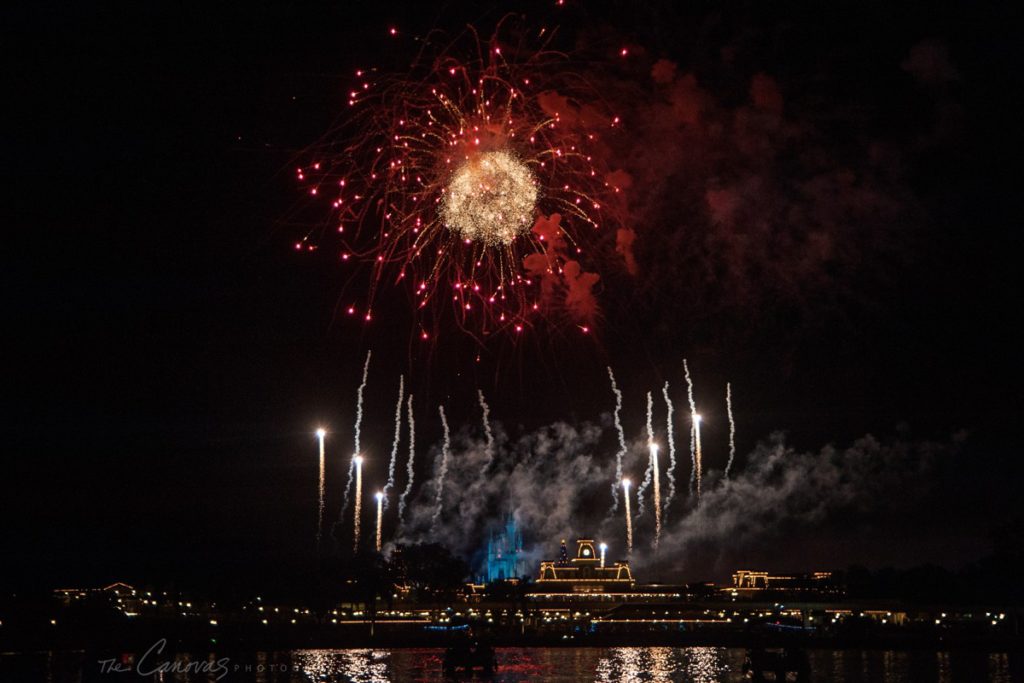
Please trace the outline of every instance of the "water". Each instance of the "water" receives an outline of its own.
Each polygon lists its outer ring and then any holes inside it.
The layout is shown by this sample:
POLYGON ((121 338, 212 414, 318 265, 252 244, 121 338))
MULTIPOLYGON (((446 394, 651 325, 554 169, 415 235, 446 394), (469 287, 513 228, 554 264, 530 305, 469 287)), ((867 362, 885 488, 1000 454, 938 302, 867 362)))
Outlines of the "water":
MULTIPOLYGON (((442 675, 442 649, 338 649, 234 654, 212 653, 199 657, 185 653, 167 653, 157 656, 123 655, 116 658, 116 665, 101 665, 98 656, 82 652, 15 654, 0 654, 0 681, 24 682, 161 681, 180 683, 217 680, 247 683, 338 683, 431 682, 448 680, 442 675), (209 673, 195 672, 204 666, 209 673)), ((744 649, 718 647, 627 647, 619 648, 498 648, 498 673, 487 680, 478 675, 474 679, 508 683, 544 681, 559 683, 582 681, 601 683, 669 682, 674 683, 722 683, 743 681, 744 649)), ((839 683, 1006 683, 1024 680, 1024 653, 1007 653, 858 650, 810 650, 811 680, 839 683)))

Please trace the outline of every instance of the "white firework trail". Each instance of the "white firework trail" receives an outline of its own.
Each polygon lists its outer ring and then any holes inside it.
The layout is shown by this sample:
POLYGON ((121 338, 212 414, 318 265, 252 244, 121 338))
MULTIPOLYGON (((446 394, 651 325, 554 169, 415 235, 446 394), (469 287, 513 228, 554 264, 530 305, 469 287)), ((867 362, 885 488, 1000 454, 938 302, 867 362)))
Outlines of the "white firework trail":
POLYGON ((726 401, 727 407, 727 412, 729 424, 729 457, 724 474, 725 479, 728 479, 730 470, 734 461, 735 453, 735 424, 732 411, 731 392, 731 384, 727 383, 726 401))
POLYGON ((401 420, 404 395, 404 375, 400 375, 400 381, 397 401, 395 411, 395 428, 388 469, 388 478, 383 490, 383 507, 386 509, 389 505, 389 499, 387 495, 388 490, 395 486, 395 470, 400 440, 401 420))
POLYGON ((646 405, 646 422, 645 426, 647 435, 648 444, 654 443, 653 420, 653 397, 652 392, 647 392, 646 397, 647 400, 646 405))
POLYGON ((343 518, 349 504, 349 497, 353 479, 355 459, 360 453, 361 422, 363 411, 363 392, 367 384, 368 372, 372 353, 369 349, 364 365, 361 384, 359 386, 357 392, 357 402, 356 417, 354 435, 354 450, 348 473, 348 477, 344 493, 340 517, 343 518))
POLYGON ((385 494, 381 491, 376 494, 377 506, 376 522, 375 545, 376 552, 381 552, 382 546, 382 532, 383 510, 384 502, 386 498, 385 494))
POLYGON ((344 517, 350 502, 350 492, 354 478, 355 466, 354 458, 350 460, 346 485, 344 490, 343 503, 339 517, 342 521, 344 517))
POLYGON ((652 442, 649 447, 650 451, 650 459, 653 472, 653 503, 655 514, 655 530, 654 549, 657 550, 660 540, 662 525, 662 509, 660 487, 660 477, 658 455, 658 445, 652 442))
POLYGON ((629 493, 630 479, 623 479, 622 482, 624 502, 624 507, 626 522, 626 527, 627 553, 631 555, 633 547, 633 529, 629 493))
POLYGON ((398 516, 399 526, 403 523, 406 506, 406 500, 412 489, 414 481, 415 434, 415 427, 413 407, 413 395, 410 393, 408 397, 407 406, 407 417, 409 428, 409 456, 407 464, 407 471, 408 479, 407 484, 400 497, 398 508, 398 516))
POLYGON ((360 452, 361 423, 363 415, 363 394, 367 384, 368 376, 368 372, 372 354, 372 350, 369 350, 364 364, 361 383, 357 391, 357 410, 354 435, 354 449, 356 453, 360 452))
POLYGON ((622 480, 622 466, 623 458, 627 451, 624 430, 621 421, 622 399, 622 394, 618 387, 611 366, 607 368, 612 390, 616 398, 616 404, 614 412, 614 423, 618 434, 619 448, 616 454, 616 463, 615 480, 611 486, 613 501, 609 514, 610 515, 616 512, 619 504, 619 487, 622 480))
POLYGON ((361 529, 362 487, 362 457, 357 455, 354 460, 355 468, 355 490, 353 546, 354 552, 358 552, 361 529))
POLYGON ((696 499, 699 504, 701 494, 702 472, 702 455, 700 429, 701 421, 701 417, 699 414, 694 416, 695 445, 696 475, 696 499))
POLYGON ((485 449, 486 459, 480 473, 481 477, 485 475, 487 470, 493 462, 494 454, 494 439, 489 417, 490 411, 482 390, 478 390, 478 396, 479 404, 482 410, 482 421, 486 439, 485 449))
POLYGON ((317 429, 317 435, 319 443, 319 466, 318 489, 318 513, 316 539, 318 549, 322 540, 322 531, 325 508, 325 492, 326 484, 325 480, 326 476, 325 441, 326 432, 323 428, 317 429))
POLYGON ((668 485, 668 494, 665 500, 664 506, 664 510, 666 514, 669 507, 675 495, 675 471, 676 467, 674 433, 674 409, 669 392, 669 384, 666 380, 663 390, 663 397, 666 405, 667 417, 667 438, 669 449, 669 462, 667 470, 668 485))
POLYGON ((443 504, 443 493, 445 477, 447 472, 451 445, 450 438, 450 431, 443 405, 439 407, 439 413, 442 423, 444 436, 441 460, 438 474, 435 504, 436 506, 432 518, 432 528, 436 528, 441 516, 443 504))
POLYGON ((691 474, 689 484, 689 491, 692 496, 694 489, 694 485, 698 475, 698 469, 696 451, 696 433, 694 425, 696 413, 696 407, 693 395, 693 385, 688 367, 687 361, 684 357, 683 363, 685 378, 687 385, 688 399, 691 416, 690 447, 691 463, 691 474))
MULTIPOLYGON (((653 460, 649 458, 648 464, 642 481, 636 492, 637 498, 637 517, 642 517, 645 511, 645 506, 643 497, 645 492, 652 482, 652 477, 654 469, 654 464, 653 460)), ((653 443, 653 430, 652 426, 653 412, 653 398, 651 392, 647 392, 646 396, 647 402, 647 414, 646 428, 648 449, 653 443)))

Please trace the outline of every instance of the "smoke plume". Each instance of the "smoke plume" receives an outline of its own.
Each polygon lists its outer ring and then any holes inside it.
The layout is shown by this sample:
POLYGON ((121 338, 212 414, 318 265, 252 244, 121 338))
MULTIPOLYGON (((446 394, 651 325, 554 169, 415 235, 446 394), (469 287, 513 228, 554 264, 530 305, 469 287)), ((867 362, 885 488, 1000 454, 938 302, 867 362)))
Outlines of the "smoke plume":
MULTIPOLYGON (((699 507, 690 506, 663 528, 658 555, 637 549, 631 558, 641 580, 679 581, 723 578, 740 565, 755 564, 781 570, 794 569, 778 551, 779 544, 806 543, 796 562, 819 562, 824 569, 843 567, 859 558, 855 546, 844 546, 852 538, 878 543, 878 534, 895 533, 894 517, 905 520, 921 516, 957 448, 957 443, 883 442, 869 435, 844 448, 828 446, 817 452, 801 452, 786 444, 783 434, 774 434, 743 458, 738 456, 729 480, 722 479, 719 471, 708 472, 709 482, 699 507)), ((406 525, 397 542, 441 542, 480 568, 488 534, 501 527, 507 515, 512 513, 523 531, 528 574, 535 575, 537 561, 554 557, 559 539, 585 536, 609 543, 609 559, 625 557, 625 525, 620 516, 608 517, 609 484, 616 475, 616 459, 607 446, 617 440, 613 430, 588 422, 577 425, 560 422, 511 439, 499 422, 494 423, 494 460, 486 478, 479 475, 488 458, 487 445, 468 425, 452 436, 447 472, 443 472, 443 445, 431 478, 423 482, 409 505, 406 525), (436 494, 440 480, 446 480, 444 509, 457 509, 460 514, 438 516, 436 494)), ((645 465, 646 439, 638 439, 628 450, 623 467, 635 472, 645 465)), ((648 548, 654 541, 654 519, 650 515, 636 527, 636 548, 648 548)), ((896 552, 915 545, 911 540, 900 538, 896 552)))

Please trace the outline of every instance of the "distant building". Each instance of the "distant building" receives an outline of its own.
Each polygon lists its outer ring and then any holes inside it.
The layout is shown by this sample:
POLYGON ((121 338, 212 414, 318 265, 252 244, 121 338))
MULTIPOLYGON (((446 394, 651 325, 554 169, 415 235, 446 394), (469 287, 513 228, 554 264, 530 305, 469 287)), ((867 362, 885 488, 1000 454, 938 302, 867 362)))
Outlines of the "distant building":
MULTIPOLYGON (((53 595, 65 606, 70 606, 74 604, 84 604, 95 605, 100 604, 112 606, 133 616, 137 613, 143 604, 149 605, 149 601, 141 598, 135 588, 123 582, 116 582, 107 586, 96 588, 63 588, 54 590, 53 595)), ((154 607, 157 601, 153 601, 154 607)))
POLYGON ((627 562, 606 563, 600 556, 592 539, 577 539, 575 556, 570 559, 566 546, 566 541, 562 541, 558 560, 541 562, 537 583, 537 591, 580 593, 598 593, 602 594, 628 591, 635 585, 627 562))
POLYGON ((486 579, 488 583, 498 581, 517 579, 523 576, 522 555, 523 546, 522 535, 514 518, 510 514, 502 530, 492 534, 488 542, 487 566, 486 579))
POLYGON ((64 604, 68 605, 80 601, 100 598, 112 600, 125 600, 134 598, 137 592, 135 588, 123 582, 116 582, 107 586, 98 588, 67 588, 55 589, 52 594, 64 604))
POLYGON ((722 590, 738 593, 752 594, 765 591, 776 591, 793 592, 812 591, 824 593, 835 592, 837 589, 831 572, 816 572, 805 574, 779 575, 772 575, 765 571, 739 570, 732 575, 733 585, 722 590))

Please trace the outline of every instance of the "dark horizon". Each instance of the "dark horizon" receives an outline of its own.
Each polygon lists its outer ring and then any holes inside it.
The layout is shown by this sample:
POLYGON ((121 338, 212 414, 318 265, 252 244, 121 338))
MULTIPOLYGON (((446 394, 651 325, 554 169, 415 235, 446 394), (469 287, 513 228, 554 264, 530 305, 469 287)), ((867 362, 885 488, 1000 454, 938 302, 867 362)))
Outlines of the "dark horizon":
MULTIPOLYGON (((328 520, 338 516, 363 358, 374 351, 364 425, 368 491, 378 487, 391 440, 398 375, 403 374, 417 401, 418 478, 424 483, 441 434, 436 405, 446 405, 460 456, 480 441, 478 388, 512 444, 500 456, 511 460, 551 423, 600 424, 615 406, 605 368, 612 365, 625 395, 623 418, 630 441, 642 438, 645 393, 670 382, 676 409, 685 408, 682 358, 688 358, 706 425, 707 470, 721 472, 727 456, 723 389, 733 383, 739 475, 777 430, 798 454, 849 448, 870 434, 905 459, 886 452, 877 506, 852 493, 857 517, 838 505, 814 523, 797 523, 818 500, 776 518, 778 525, 724 553, 706 545, 686 545, 682 569, 651 568, 685 580, 720 579, 728 563, 770 564, 779 537, 797 551, 765 569, 840 569, 855 561, 870 567, 934 562, 956 570, 985 556, 1002 527, 1018 522, 1020 391, 1019 236, 1016 232, 1010 102, 1018 80, 1010 4, 945 3, 929 9, 852 5, 787 11, 742 2, 694 7, 531 3, 529 7, 455 2, 441 10, 381 6, 347 11, 324 2, 287 6, 268 0, 237 11, 157 3, 144 6, 13 7, 5 11, 15 121, 6 137, 10 264, 5 270, 11 343, 4 407, 4 588, 49 588, 120 580, 201 587, 285 585, 315 568, 316 427, 329 428, 328 520), (664 58, 695 79, 706 120, 671 139, 694 153, 677 159, 657 144, 673 96, 651 84, 639 100, 615 102, 637 116, 626 129, 644 147, 625 160, 641 185, 632 208, 642 273, 602 272, 600 325, 589 338, 557 326, 522 342, 492 341, 483 348, 454 332, 425 348, 414 339, 406 294, 389 289, 373 324, 357 325, 337 312, 347 280, 329 247, 307 255, 290 248, 310 218, 291 169, 344 111, 346 74, 369 63, 400 67, 431 27, 457 33, 468 22, 490 26, 508 9, 561 27, 569 47, 629 45, 636 59, 603 76, 617 88, 664 58), (778 134, 770 136, 751 84, 766 75, 781 100, 778 134), (912 467, 927 443, 944 444, 924 475, 912 467), (746 138, 735 121, 753 120, 746 138)), ((581 508, 598 525, 610 500, 596 492, 581 508)), ((606 421, 593 454, 614 458, 615 436, 606 421)), ((686 490, 688 434, 678 431, 681 490, 686 490)), ((558 541, 525 528, 545 556, 558 541)))

